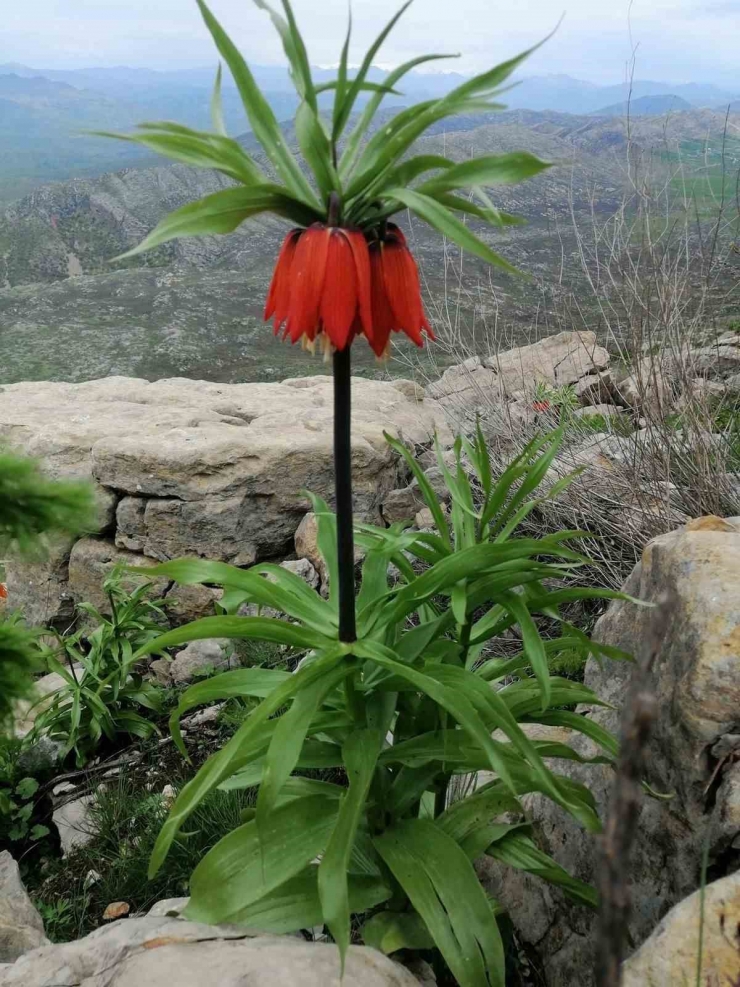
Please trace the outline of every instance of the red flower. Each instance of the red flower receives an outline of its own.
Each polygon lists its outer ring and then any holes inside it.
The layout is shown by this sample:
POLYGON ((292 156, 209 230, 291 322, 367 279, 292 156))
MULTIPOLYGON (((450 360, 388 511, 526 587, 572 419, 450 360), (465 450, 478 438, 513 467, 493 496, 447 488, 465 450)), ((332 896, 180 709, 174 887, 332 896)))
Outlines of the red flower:
POLYGON ((404 332, 418 346, 423 346, 423 331, 433 340, 434 336, 424 312, 417 265, 408 247, 403 232, 394 224, 388 224, 384 238, 371 244, 370 253, 372 284, 373 334, 369 341, 377 356, 381 356, 386 351, 391 331, 404 332))
POLYGON ((546 400, 540 401, 534 401, 532 404, 532 408, 537 412, 547 412, 550 408, 550 401, 546 400))
POLYGON ((0 583, 0 599, 7 599, 8 594, 7 591, 7 587, 5 583, 0 583))
POLYGON ((434 338, 423 309, 417 267, 400 229, 389 223, 385 237, 368 245, 362 231, 315 224, 306 230, 296 229, 287 234, 279 255, 265 306, 265 320, 273 318, 276 335, 284 326, 284 334, 294 343, 300 339, 310 347, 319 339, 323 346, 343 350, 356 335, 364 334, 377 356, 385 354, 391 331, 403 331, 419 346, 423 345, 423 332, 434 338))
POLYGON ((372 317, 370 301, 370 264, 367 243, 361 231, 315 224, 306 230, 294 230, 286 237, 276 265, 265 308, 265 320, 273 317, 276 334, 284 326, 284 333, 294 343, 301 339, 310 346, 319 336, 323 345, 343 351, 355 334, 364 332, 368 339, 372 339, 372 317))

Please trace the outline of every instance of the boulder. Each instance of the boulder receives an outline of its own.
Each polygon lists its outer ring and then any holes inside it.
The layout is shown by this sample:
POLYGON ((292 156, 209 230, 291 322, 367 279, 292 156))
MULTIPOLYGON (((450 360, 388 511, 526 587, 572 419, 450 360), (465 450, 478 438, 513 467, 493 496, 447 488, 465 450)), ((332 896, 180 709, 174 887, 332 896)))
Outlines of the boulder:
POLYGON ((618 406, 611 404, 592 404, 577 409, 572 413, 576 419, 587 419, 597 417, 609 418, 618 416, 624 413, 624 409, 618 406))
POLYGON ((426 390, 427 396, 444 407, 455 421, 475 415, 476 410, 499 406, 507 400, 531 396, 535 383, 543 383, 553 388, 573 384, 608 367, 610 358, 607 350, 597 344, 596 336, 592 331, 564 332, 542 339, 536 343, 502 352, 482 360, 475 356, 459 365, 448 368, 439 380, 431 383, 426 390))
POLYGON ((17 863, 8 851, 1 851, 0 856, 0 964, 12 963, 25 953, 48 944, 42 918, 34 906, 23 885, 17 863))
POLYGON ((83 847, 90 843, 96 834, 94 819, 91 810, 94 796, 88 795, 66 803, 55 810, 52 816, 52 820, 58 831, 63 858, 76 849, 83 847))
MULTIPOLYGON (((639 946, 671 907, 699 888, 703 845, 709 841, 711 875, 718 878, 740 866, 740 794, 736 758, 740 696, 740 525, 713 522, 665 534, 651 541, 624 588, 629 595, 653 604, 668 590, 674 598, 674 613, 655 666, 653 681, 658 700, 658 714, 647 754, 648 782, 655 791, 673 796, 667 800, 644 797, 630 871, 634 906, 630 926, 631 940, 639 946)), ((521 938, 539 951, 549 987, 593 987, 593 922, 589 912, 573 906, 557 892, 512 869, 505 873, 496 862, 489 862, 485 885, 511 912, 521 938), (536 900, 530 895, 538 885, 536 900)), ((593 883, 597 865, 597 842, 552 803, 537 794, 524 799, 539 845, 578 878, 593 883)), ((620 707, 629 691, 631 664, 591 659, 586 667, 585 684, 614 708, 584 707, 580 711, 611 732, 619 734, 620 707)), ((593 632, 597 640, 636 655, 640 652, 654 611, 627 601, 613 601, 593 632)), ((560 762, 558 773, 589 787, 602 814, 606 811, 613 776, 609 766, 560 762)), ((592 742, 579 735, 570 742, 579 754, 590 757, 596 752, 592 742)))
POLYGON ((718 377, 737 374, 740 370, 740 347, 728 345, 714 345, 691 350, 689 355, 692 368, 696 374, 718 377))
POLYGON ((287 560, 280 563, 281 567, 294 574, 299 576, 312 589, 318 590, 320 586, 320 578, 316 569, 309 559, 305 558, 300 558, 293 560, 287 560))
POLYGON ((381 506, 381 515, 384 521, 389 524, 396 522, 410 521, 425 505, 418 486, 409 486, 388 492, 384 497, 381 506))
POLYGON ((419 982, 409 971, 381 953, 365 947, 350 946, 342 980, 338 948, 332 944, 308 942, 293 936, 263 936, 255 931, 234 926, 209 926, 165 915, 152 915, 116 921, 75 942, 39 948, 0 972, 0 987, 39 987, 43 985, 77 985, 87 987, 158 987, 167 982, 183 987, 201 987, 204 983, 228 987, 248 984, 253 987, 332 987, 343 983, 355 987, 419 987, 419 982))
POLYGON ((614 393, 614 383, 612 371, 608 369, 595 374, 590 374, 583 377, 573 385, 573 390, 580 403, 585 406, 592 405, 609 404, 613 401, 614 393))
POLYGON ((739 932, 740 928, 740 872, 707 885, 703 903, 700 890, 694 893, 672 909, 638 950, 623 965, 622 987, 647 987, 651 985, 676 985, 695 982, 699 968, 699 929, 703 919, 703 940, 700 979, 701 985, 732 985, 737 983, 740 972, 739 932))
POLYGON ((638 363, 633 372, 621 379, 614 389, 615 397, 624 405, 643 414, 661 417, 670 410, 673 399, 672 389, 667 374, 657 361, 646 358, 638 363))
POLYGON ((223 640, 197 640, 191 642, 182 650, 177 653, 173 661, 169 663, 169 675, 172 682, 177 686, 191 682, 196 676, 210 672, 218 672, 228 670, 231 666, 231 659, 225 648, 227 641, 223 640))
MULTIPOLYGON (((31 623, 67 625, 73 617, 75 600, 100 598, 101 549, 132 554, 140 562, 193 554, 243 565, 287 551, 308 504, 302 492, 307 488, 333 501, 332 427, 333 410, 331 377, 319 376, 275 383, 223 384, 182 379, 151 381, 114 377, 79 384, 30 382, 7 385, 0 392, 0 441, 40 458, 50 476, 94 479, 99 496, 101 539, 85 539, 82 548, 65 543, 54 549, 44 563, 31 565, 13 560, 8 564, 9 605, 22 607, 31 623), (74 568, 71 590, 68 580, 70 564, 74 568)), ((378 381, 354 379, 352 451, 357 518, 374 521, 382 495, 408 479, 383 435, 388 431, 416 450, 429 445, 436 430, 444 443, 451 441, 442 409, 411 381, 378 381)))

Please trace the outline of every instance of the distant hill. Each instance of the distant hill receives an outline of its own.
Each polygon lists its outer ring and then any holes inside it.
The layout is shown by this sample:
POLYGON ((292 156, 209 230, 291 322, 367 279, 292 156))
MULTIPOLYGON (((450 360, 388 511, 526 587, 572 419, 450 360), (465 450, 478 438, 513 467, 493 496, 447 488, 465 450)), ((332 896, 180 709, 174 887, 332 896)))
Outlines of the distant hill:
POLYGON ((628 112, 631 117, 646 116, 662 116, 669 113, 692 110, 692 105, 686 100, 674 94, 664 95, 645 96, 604 107, 596 111, 592 115, 605 117, 626 116, 628 112))

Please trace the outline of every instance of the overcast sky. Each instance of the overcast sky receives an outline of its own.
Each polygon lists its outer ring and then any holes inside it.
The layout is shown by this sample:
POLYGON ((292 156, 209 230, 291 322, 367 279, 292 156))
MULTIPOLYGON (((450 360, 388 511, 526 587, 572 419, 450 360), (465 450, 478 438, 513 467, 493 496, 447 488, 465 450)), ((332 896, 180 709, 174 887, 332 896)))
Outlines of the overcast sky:
MULTIPOLYGON (((487 67, 536 41, 550 30, 564 12, 565 18, 555 38, 531 62, 526 74, 563 73, 601 83, 622 82, 630 55, 630 21, 633 41, 638 46, 636 77, 675 82, 712 82, 740 90, 740 0, 633 0, 629 19, 629 0, 416 0, 378 59, 382 65, 393 65, 425 51, 460 51, 464 57, 449 65, 465 73, 487 67)), ((164 68, 203 66, 213 62, 213 50, 193 0, 3 0, 0 27, 0 62, 21 62, 35 67, 68 68, 115 64, 164 68)), ((250 59, 263 65, 282 62, 282 53, 266 15, 246 0, 212 0, 212 8, 250 59)), ((335 64, 343 38, 347 0, 293 0, 314 64, 335 64)), ((398 6, 398 0, 354 0, 355 57, 398 6)))

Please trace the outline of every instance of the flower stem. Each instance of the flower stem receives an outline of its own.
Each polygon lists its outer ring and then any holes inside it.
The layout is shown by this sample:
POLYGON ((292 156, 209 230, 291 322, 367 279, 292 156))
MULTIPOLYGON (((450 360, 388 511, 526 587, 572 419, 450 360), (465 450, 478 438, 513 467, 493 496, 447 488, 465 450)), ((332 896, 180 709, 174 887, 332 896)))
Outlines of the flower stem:
POLYGON ((350 643, 356 640, 353 522, 351 444, 351 367, 350 348, 348 344, 344 350, 335 352, 333 358, 334 384, 334 447, 338 561, 339 621, 339 639, 343 642, 350 643))

